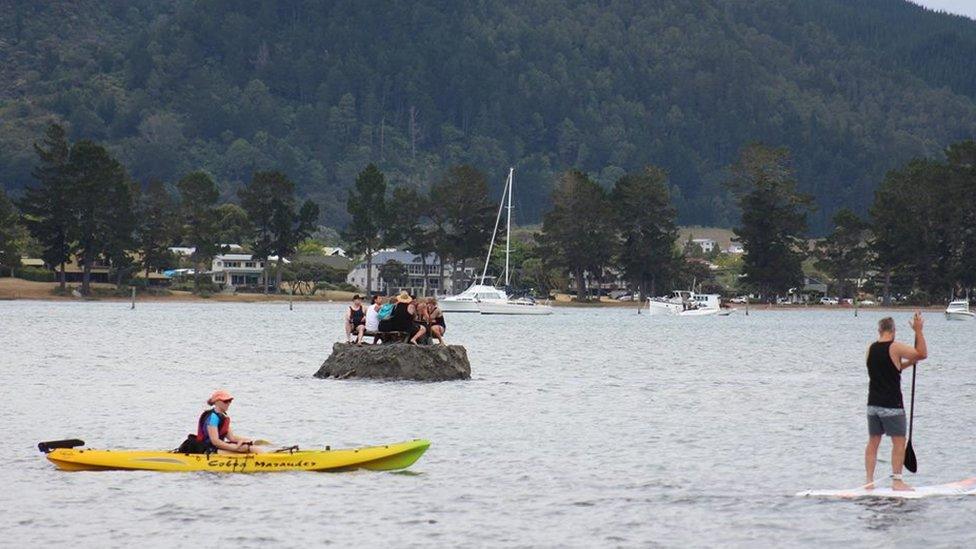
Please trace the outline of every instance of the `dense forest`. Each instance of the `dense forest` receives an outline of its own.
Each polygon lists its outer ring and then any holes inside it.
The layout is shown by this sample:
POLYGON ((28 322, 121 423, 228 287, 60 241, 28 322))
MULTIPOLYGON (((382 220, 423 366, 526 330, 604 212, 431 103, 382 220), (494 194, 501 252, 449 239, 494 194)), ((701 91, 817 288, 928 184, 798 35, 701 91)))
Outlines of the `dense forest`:
POLYGON ((298 194, 321 205, 320 223, 340 227, 349 222, 344 200, 358 173, 372 161, 394 182, 425 190, 454 164, 469 164, 486 172, 494 193, 500 193, 508 165, 516 166, 516 220, 537 223, 551 206, 551 192, 561 172, 576 167, 607 189, 624 174, 653 164, 666 170, 679 222, 732 226, 738 217, 735 201, 722 183, 741 149, 754 141, 791 149, 799 190, 812 196, 817 207, 808 219, 815 234, 829 231, 834 213, 844 206, 864 215, 884 174, 917 156, 940 159, 947 144, 973 137, 976 114, 976 21, 930 12, 903 0, 661 0, 654 3, 624 0, 541 0, 518 2, 295 1, 85 0, 70 2, 18 0, 0 16, 0 182, 15 196, 32 181, 33 149, 50 121, 64 123, 71 139, 91 139, 106 144, 138 181, 158 180, 172 186, 187 173, 203 169, 215 178, 223 199, 232 200, 255 171, 280 170, 296 183, 298 194))

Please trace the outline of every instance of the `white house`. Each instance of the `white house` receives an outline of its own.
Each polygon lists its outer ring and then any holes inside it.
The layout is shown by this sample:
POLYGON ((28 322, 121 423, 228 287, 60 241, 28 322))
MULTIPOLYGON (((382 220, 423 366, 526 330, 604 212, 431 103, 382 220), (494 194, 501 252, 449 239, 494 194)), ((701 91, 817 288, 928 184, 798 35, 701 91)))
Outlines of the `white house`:
POLYGON ((740 243, 736 243, 733 242, 726 248, 725 252, 729 254, 744 254, 744 247, 740 243))
MULTIPOLYGON (((240 286, 257 286, 263 284, 264 260, 253 258, 252 254, 238 253, 229 253, 215 256, 212 261, 211 275, 213 282, 229 289, 240 286)), ((269 261, 273 263, 277 261, 277 256, 270 256, 269 261)), ((290 263, 286 258, 283 263, 290 263)))
POLYGON ((700 247, 703 253, 709 253, 713 251, 716 247, 717 243, 714 239, 706 238, 698 238, 696 239, 692 239, 692 244, 700 247))
POLYGON ((348 274, 346 279, 348 283, 363 289, 368 293, 382 292, 389 293, 403 289, 420 296, 423 292, 425 278, 428 294, 452 293, 453 289, 451 278, 453 271, 450 265, 444 265, 444 288, 440 288, 441 278, 441 267, 439 258, 434 253, 427 256, 425 270, 420 256, 409 252, 395 250, 393 251, 380 251, 374 254, 372 262, 372 280, 369 288, 367 288, 367 267, 365 259, 355 265, 348 274), (402 281, 385 281, 380 274, 382 266, 391 261, 397 261, 406 267, 407 274, 402 281))

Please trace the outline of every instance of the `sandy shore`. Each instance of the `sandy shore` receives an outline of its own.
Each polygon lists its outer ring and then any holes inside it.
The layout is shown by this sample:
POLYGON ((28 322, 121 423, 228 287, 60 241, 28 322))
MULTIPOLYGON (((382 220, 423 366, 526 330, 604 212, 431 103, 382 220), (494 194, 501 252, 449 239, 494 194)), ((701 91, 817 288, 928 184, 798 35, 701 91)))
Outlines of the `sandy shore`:
MULTIPOLYGON (((83 299, 70 295, 66 296, 54 294, 54 290, 58 287, 58 283, 36 282, 13 278, 0 278, 0 300, 21 300, 76 301, 83 299)), ((267 295, 246 293, 238 294, 214 294, 209 297, 202 297, 186 291, 170 291, 168 295, 155 295, 144 293, 137 293, 137 301, 146 302, 236 302, 247 303, 288 301, 289 296, 285 294, 271 294, 267 295)), ((559 293, 550 304, 557 307, 606 308, 637 309, 637 303, 630 301, 617 301, 605 297, 595 301, 581 303, 572 301, 571 296, 559 293)), ((850 305, 827 306, 823 305, 779 305, 751 304, 747 307, 751 311, 780 310, 853 310, 850 305)), ((354 294, 350 292, 326 291, 317 293, 313 296, 294 295, 294 301, 338 302, 349 302, 354 294)), ((944 306, 915 307, 905 306, 886 307, 872 306, 860 308, 864 310, 883 310, 904 311, 916 308, 928 312, 944 312, 944 306)), ((129 296, 98 296, 86 299, 96 301, 129 301, 129 296)), ((116 289, 114 284, 92 284, 93 287, 109 291, 116 289)), ((742 312, 746 309, 746 305, 736 304, 735 308, 742 312)), ((69 284, 70 288, 79 284, 69 284)))
MULTIPOLYGON (((12 278, 0 278, 0 300, 36 300, 59 301, 76 301, 84 298, 54 294, 58 283, 36 282, 12 278)), ((283 294, 214 294, 209 297, 202 297, 186 291, 170 291, 168 295, 156 295, 145 293, 137 293, 136 301, 169 302, 195 301, 200 302, 239 302, 246 303, 287 301, 290 296, 283 294)), ((297 301, 350 301, 354 293, 331 291, 320 292, 313 296, 295 295, 293 299, 297 301)), ((97 301, 129 301, 129 296, 98 296, 86 299, 97 301)), ((95 288, 111 291, 116 288, 114 284, 91 284, 95 288)), ((69 284, 69 287, 78 287, 78 284, 69 284)))

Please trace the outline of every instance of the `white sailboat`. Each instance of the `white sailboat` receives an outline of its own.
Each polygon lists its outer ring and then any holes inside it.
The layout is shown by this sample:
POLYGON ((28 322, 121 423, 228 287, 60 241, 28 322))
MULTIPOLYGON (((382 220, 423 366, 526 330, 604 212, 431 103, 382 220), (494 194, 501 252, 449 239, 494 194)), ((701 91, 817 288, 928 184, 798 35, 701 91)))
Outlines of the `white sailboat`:
POLYGON ((440 302, 444 312, 477 312, 488 315, 547 315, 552 313, 552 308, 547 305, 542 305, 527 297, 511 299, 505 291, 485 283, 492 251, 499 228, 502 210, 507 209, 505 253, 504 286, 507 287, 509 283, 509 268, 511 233, 512 190, 514 169, 510 168, 497 216, 483 271, 480 280, 460 294, 444 298, 440 302))

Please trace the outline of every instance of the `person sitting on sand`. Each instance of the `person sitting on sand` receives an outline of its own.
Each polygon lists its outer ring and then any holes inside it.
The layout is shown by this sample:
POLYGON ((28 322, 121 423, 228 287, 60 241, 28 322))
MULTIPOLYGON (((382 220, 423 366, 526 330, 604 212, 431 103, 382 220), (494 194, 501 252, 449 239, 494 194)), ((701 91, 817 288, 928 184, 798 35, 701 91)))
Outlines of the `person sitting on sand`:
POLYGON ((366 312, 362 305, 362 298, 357 293, 353 298, 353 305, 347 311, 345 317, 345 330, 347 343, 349 343, 351 334, 356 334, 356 344, 361 345, 363 336, 366 329, 366 312))
POLYGON ((873 488, 877 452, 884 434, 892 438, 891 468, 892 488, 896 490, 911 490, 910 486, 903 482, 902 475, 906 446, 906 421, 901 388, 901 371, 916 364, 927 357, 927 347, 923 332, 923 320, 920 313, 916 311, 910 325, 915 334, 915 347, 895 341, 895 324, 891 317, 882 318, 878 324, 878 340, 869 346, 866 362, 869 376, 869 390, 867 412, 869 439, 864 452, 867 488, 873 488))
POLYGON ((393 311, 392 318, 392 330, 407 333, 411 344, 417 344, 419 339, 426 334, 426 330, 423 325, 417 323, 414 319, 416 312, 416 308, 410 295, 405 291, 401 291, 399 295, 395 298, 396 304, 393 311))
POLYGON ((227 411, 234 398, 230 393, 224 390, 215 390, 206 403, 212 407, 202 413, 198 420, 196 440, 206 448, 205 453, 217 452, 223 454, 258 453, 264 451, 259 448, 253 446, 253 440, 238 436, 231 430, 229 417, 227 411))
POLYGON ((431 296, 427 298, 427 316, 430 329, 430 335, 438 340, 440 344, 446 344, 443 337, 446 330, 446 325, 443 312, 438 305, 436 297, 431 296))

